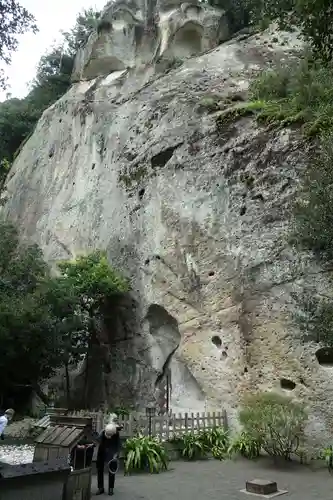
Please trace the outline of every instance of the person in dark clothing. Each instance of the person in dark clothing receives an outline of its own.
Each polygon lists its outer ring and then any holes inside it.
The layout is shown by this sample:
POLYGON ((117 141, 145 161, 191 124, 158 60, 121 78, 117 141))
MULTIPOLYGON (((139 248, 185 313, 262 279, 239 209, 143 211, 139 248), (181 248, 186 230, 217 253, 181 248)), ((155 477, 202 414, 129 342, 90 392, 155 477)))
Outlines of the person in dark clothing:
POLYGON ((96 463, 97 471, 97 478, 98 488, 97 495, 100 495, 104 493, 104 469, 105 463, 109 464, 112 459, 113 461, 110 468, 108 466, 108 494, 113 495, 114 491, 115 477, 115 473, 118 467, 118 461, 120 449, 120 436, 119 432, 120 428, 114 421, 106 426, 99 436, 98 440, 99 444, 96 463), (111 468, 112 472, 109 472, 111 468))

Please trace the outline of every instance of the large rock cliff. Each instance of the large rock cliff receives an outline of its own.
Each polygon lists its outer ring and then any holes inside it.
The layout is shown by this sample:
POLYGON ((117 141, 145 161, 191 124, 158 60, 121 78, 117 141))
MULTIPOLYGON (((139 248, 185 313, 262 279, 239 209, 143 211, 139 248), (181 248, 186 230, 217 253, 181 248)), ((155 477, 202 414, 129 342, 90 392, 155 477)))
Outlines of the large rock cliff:
MULTIPOLYGON (((150 50, 154 57, 136 58, 140 51, 135 33, 147 33, 144 29, 134 28, 133 19, 122 14, 112 29, 112 12, 101 33, 94 35, 78 56, 72 89, 42 115, 33 135, 24 146, 11 171, 7 186, 6 215, 20 226, 22 234, 40 244, 48 261, 66 259, 95 248, 106 249, 111 262, 132 279, 133 297, 125 297, 106 325, 103 343, 106 351, 111 402, 119 395, 145 403, 166 375, 171 372, 173 409, 199 411, 224 407, 232 419, 243 392, 255 389, 273 389, 290 393, 308 402, 311 408, 312 422, 324 433, 330 424, 333 396, 330 367, 321 366, 315 356, 317 345, 302 345, 292 318, 297 306, 293 297, 307 285, 325 287, 325 276, 307 256, 299 256, 288 246, 289 208, 299 184, 299 173, 306 163, 307 151, 296 129, 273 130, 257 124, 252 117, 216 120, 221 113, 211 105, 218 100, 227 110, 245 98, 251 77, 278 60, 294 57, 297 51, 296 35, 269 31, 259 35, 235 37, 214 48, 219 42, 227 37, 225 19, 221 36, 221 14, 210 11, 210 30, 206 37, 194 6, 191 21, 177 41, 163 32, 156 47, 145 39, 146 52, 150 50), (133 52, 126 58, 120 54, 122 32, 133 52), (169 63, 161 66, 165 52, 169 63), (200 54, 184 61, 185 56, 200 54)), ((101 399, 102 362, 95 361, 94 378, 91 382, 91 405, 97 405, 101 399)), ((163 11, 161 18, 173 36, 176 29, 169 19, 163 11)), ((169 7, 180 16, 181 6, 169 7)))

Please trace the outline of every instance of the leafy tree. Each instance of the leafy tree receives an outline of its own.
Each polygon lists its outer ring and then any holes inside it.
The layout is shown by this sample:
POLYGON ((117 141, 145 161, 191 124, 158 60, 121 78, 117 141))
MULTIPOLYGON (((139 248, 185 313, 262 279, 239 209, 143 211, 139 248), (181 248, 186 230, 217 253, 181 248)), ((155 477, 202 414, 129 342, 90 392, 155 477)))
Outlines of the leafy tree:
MULTIPOLYGON (((90 9, 78 15, 74 28, 69 32, 64 34, 63 43, 51 49, 41 58, 37 68, 36 76, 33 80, 29 94, 23 99, 10 99, 0 104, 0 161, 4 159, 12 162, 19 147, 29 136, 32 132, 43 111, 55 102, 67 91, 71 84, 71 77, 76 51, 84 42, 95 27, 99 13, 90 9)), ((1 18, 1 5, 0 7, 0 20, 1 18)))
POLYGON ((75 26, 68 32, 62 32, 67 45, 67 52, 72 55, 75 55, 80 48, 84 46, 88 39, 90 34, 95 30, 97 30, 98 22, 100 16, 100 12, 92 8, 84 10, 77 16, 75 26))
POLYGON ((71 364, 75 365, 82 360, 87 351, 89 335, 86 318, 81 312, 79 306, 79 297, 74 295, 74 288, 68 287, 68 282, 60 278, 53 278, 48 280, 44 289, 46 302, 50 305, 50 309, 55 319, 56 317, 55 327, 58 344, 59 362, 65 369, 67 407, 70 408, 72 404, 69 369, 71 364))
POLYGON ((48 269, 37 246, 20 243, 17 231, 12 225, 0 221, 0 353, 1 393, 6 396, 18 386, 27 386, 34 388, 40 380, 49 377, 59 364, 59 349, 55 326, 57 321, 45 299, 43 285, 49 278, 48 269))
MULTIPOLYGON (((30 31, 36 32, 37 28, 34 17, 23 7, 15 0, 1 0, 0 7, 0 61, 10 65, 12 52, 16 50, 18 45, 18 35, 24 34, 25 32, 30 31)), ((4 75, 4 71, 0 68, 0 88, 5 89, 6 85, 6 80, 4 75)))
POLYGON ((244 0, 253 24, 259 24, 265 19, 278 22, 279 26, 283 29, 296 27, 300 29, 302 34, 311 45, 317 55, 326 60, 331 60, 333 56, 333 33, 332 29, 333 19, 333 10, 331 0, 244 0))
POLYGON ((129 291, 129 282, 119 274, 109 265, 106 253, 101 251, 96 251, 86 256, 80 256, 76 260, 59 263, 59 268, 62 274, 56 281, 59 299, 57 308, 62 308, 62 313, 59 309, 56 313, 58 317, 62 314, 64 319, 63 350, 63 356, 65 368, 67 365, 66 376, 68 395, 70 390, 68 368, 70 362, 77 362, 83 355, 87 356, 85 379, 85 404, 88 405, 87 396, 87 386, 89 370, 89 355, 93 344, 98 342, 97 321, 103 317, 103 308, 109 299, 117 294, 129 291), (71 303, 70 308, 66 310, 67 303, 71 303), (77 321, 73 322, 73 314, 77 321))

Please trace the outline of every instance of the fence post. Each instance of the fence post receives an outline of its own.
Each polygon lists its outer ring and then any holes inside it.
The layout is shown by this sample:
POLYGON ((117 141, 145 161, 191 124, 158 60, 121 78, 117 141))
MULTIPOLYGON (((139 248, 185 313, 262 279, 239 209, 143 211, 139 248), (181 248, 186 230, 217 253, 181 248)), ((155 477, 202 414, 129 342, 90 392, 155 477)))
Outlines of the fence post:
MULTIPOLYGON (((189 432, 188 431, 188 413, 185 413, 185 420, 184 424, 185 428, 185 433, 189 432)), ((181 418, 180 422, 182 422, 181 414, 180 413, 180 418, 181 418)))

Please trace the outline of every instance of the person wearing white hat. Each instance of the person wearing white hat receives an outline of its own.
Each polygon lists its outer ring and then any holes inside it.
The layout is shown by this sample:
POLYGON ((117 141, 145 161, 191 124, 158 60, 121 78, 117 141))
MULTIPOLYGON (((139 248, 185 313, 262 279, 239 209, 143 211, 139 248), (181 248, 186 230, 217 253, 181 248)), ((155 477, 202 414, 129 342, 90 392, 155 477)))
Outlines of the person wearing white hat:
POLYGON ((4 415, 0 417, 0 434, 2 441, 4 438, 4 431, 7 426, 9 421, 13 419, 14 413, 15 413, 13 409, 7 409, 4 414, 4 415))
POLYGON ((115 474, 118 469, 118 460, 120 448, 120 439, 119 430, 122 428, 117 425, 117 416, 111 415, 109 422, 99 436, 98 440, 99 444, 96 463, 98 488, 97 495, 102 495, 104 492, 104 466, 106 462, 108 465, 108 495, 114 495, 115 474))

